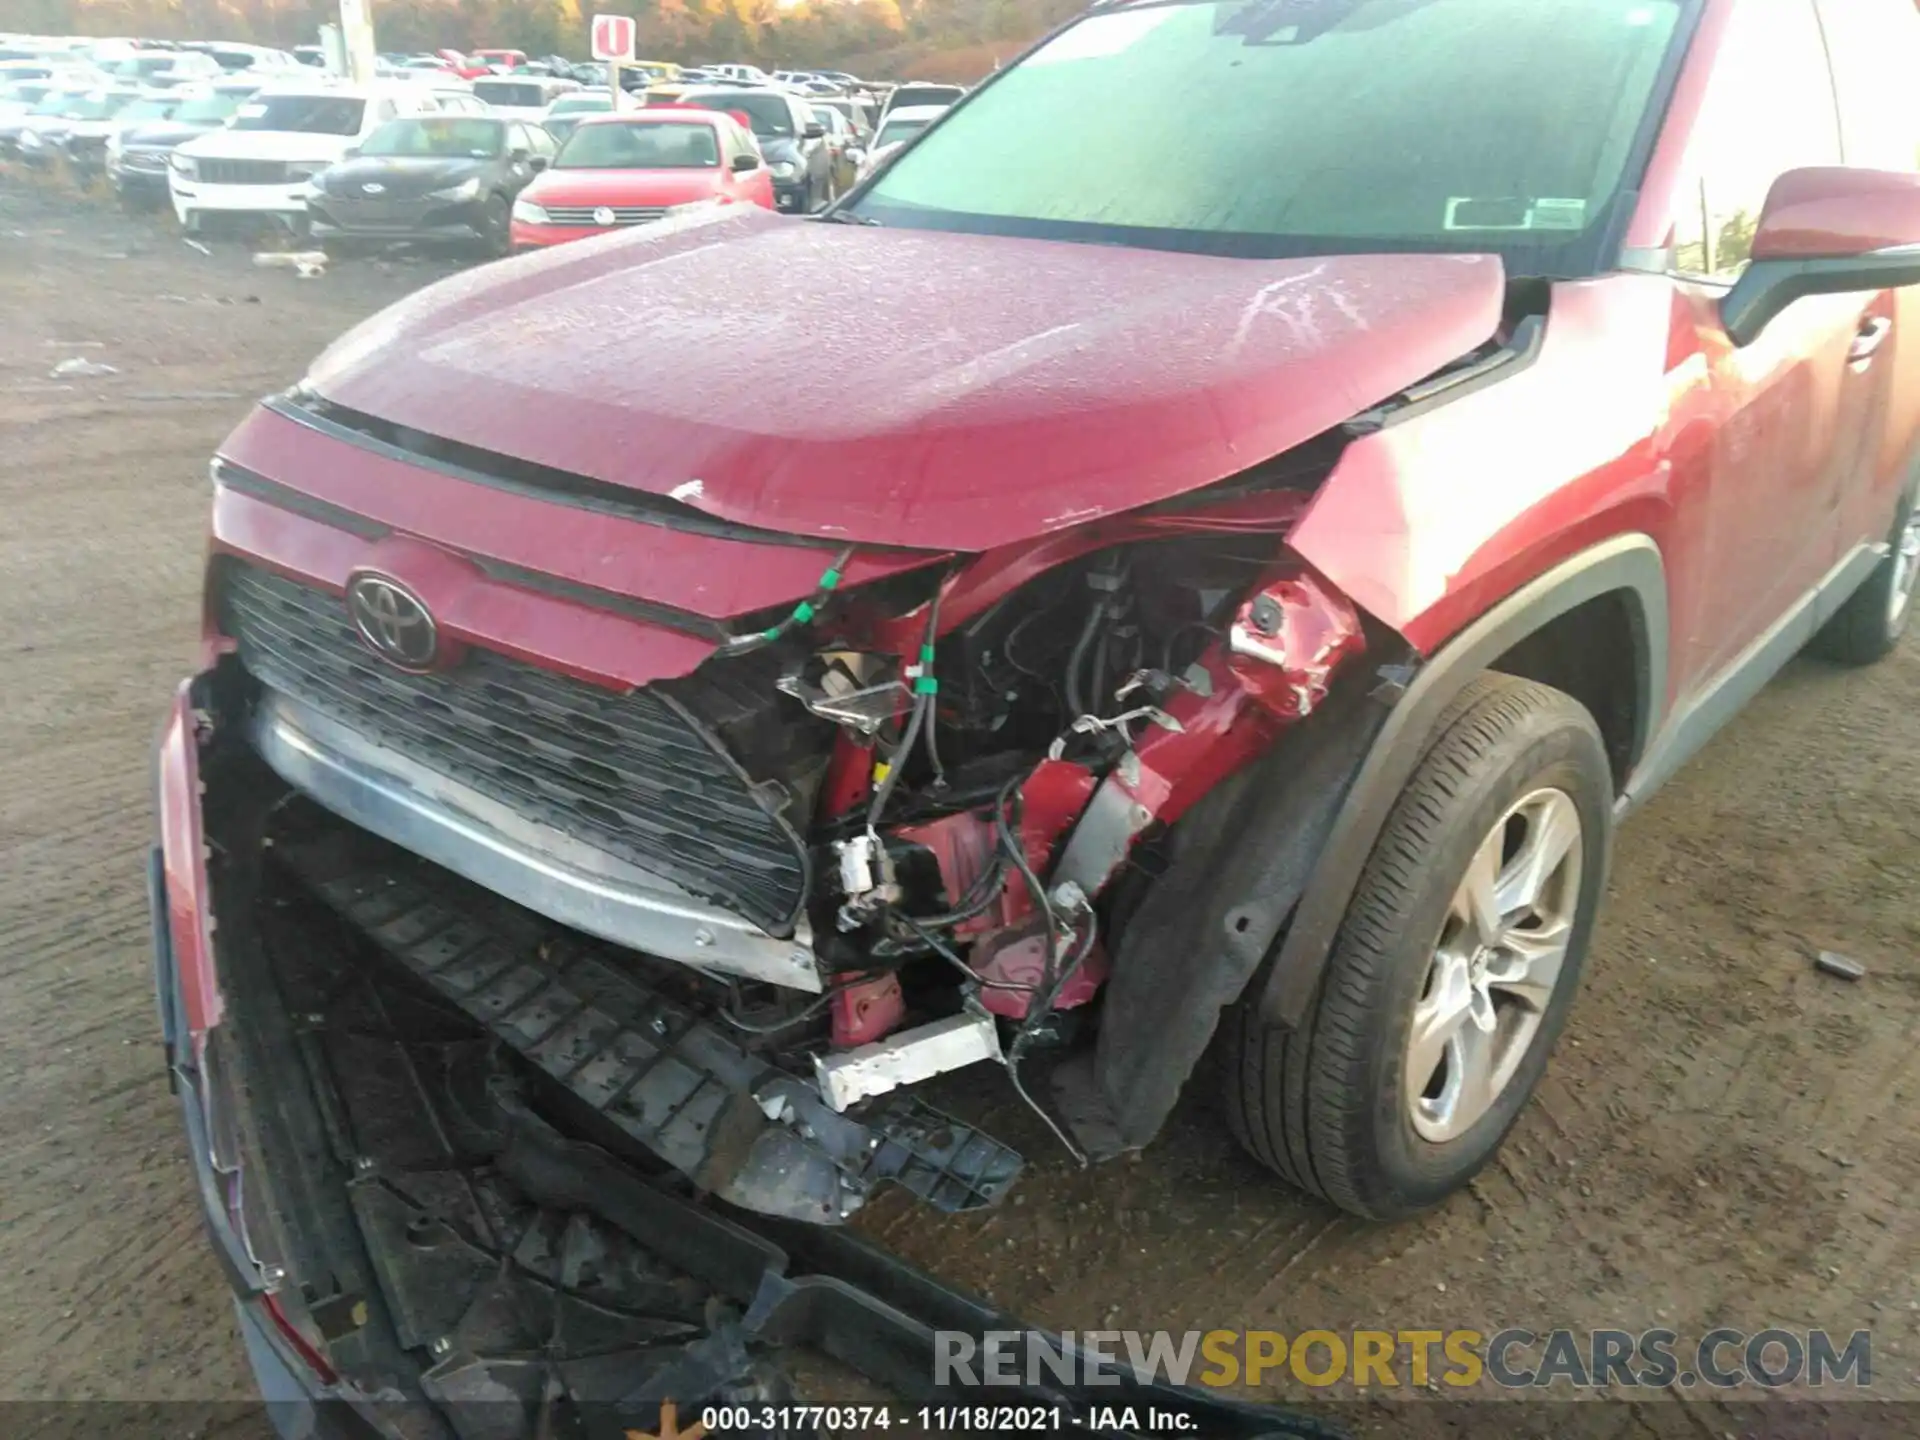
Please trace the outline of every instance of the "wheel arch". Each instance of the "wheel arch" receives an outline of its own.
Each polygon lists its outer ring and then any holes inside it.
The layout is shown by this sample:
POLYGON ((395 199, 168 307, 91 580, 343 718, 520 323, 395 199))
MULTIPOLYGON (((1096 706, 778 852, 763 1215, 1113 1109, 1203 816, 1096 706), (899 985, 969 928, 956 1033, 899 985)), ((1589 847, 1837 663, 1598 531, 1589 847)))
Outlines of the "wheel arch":
POLYGON ((1659 546, 1645 533, 1614 536, 1560 563, 1508 595, 1438 649, 1415 673, 1382 724, 1335 816, 1272 959, 1258 1003, 1262 1020, 1296 1028, 1319 983, 1349 897, 1400 793, 1418 764, 1435 723, 1450 702, 1480 673, 1498 668, 1551 684, 1557 656, 1550 637, 1589 622, 1624 626, 1622 666, 1633 678, 1632 711, 1597 718, 1614 759, 1616 791, 1622 792, 1664 718, 1668 688, 1668 605, 1665 569, 1659 546))

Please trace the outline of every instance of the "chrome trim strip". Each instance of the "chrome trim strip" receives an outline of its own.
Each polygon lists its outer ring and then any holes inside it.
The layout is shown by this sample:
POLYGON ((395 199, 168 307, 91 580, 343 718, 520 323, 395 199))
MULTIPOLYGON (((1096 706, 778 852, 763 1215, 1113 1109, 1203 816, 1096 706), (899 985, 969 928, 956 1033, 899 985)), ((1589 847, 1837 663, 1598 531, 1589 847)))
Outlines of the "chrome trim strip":
POLYGON ((252 743, 265 761, 288 783, 342 818, 545 916, 617 944, 712 973, 752 979, 818 994, 824 988, 805 921, 791 941, 770 936, 748 920, 698 899, 670 882, 545 825, 536 824, 474 790, 367 741, 366 737, 275 692, 264 690, 253 721, 252 743))

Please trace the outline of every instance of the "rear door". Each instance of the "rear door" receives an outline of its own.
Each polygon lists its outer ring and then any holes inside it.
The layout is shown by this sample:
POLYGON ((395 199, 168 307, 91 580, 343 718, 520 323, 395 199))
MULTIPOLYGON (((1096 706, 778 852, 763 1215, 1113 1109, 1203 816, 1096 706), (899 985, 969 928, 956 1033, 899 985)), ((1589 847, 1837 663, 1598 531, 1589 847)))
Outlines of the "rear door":
MULTIPOLYGON (((1846 164, 1868 168, 1909 171, 1920 168, 1920 19, 1911 0, 1820 0, 1820 9, 1836 80, 1846 164)), ((1920 291, 1890 291, 1874 298, 1869 315, 1885 331, 1867 367, 1872 382, 1856 387, 1857 441, 1852 465, 1843 473, 1836 502, 1842 545, 1885 540, 1894 507, 1920 453, 1920 291)))
POLYGON ((1703 680, 1721 673, 1815 587, 1833 565, 1837 546, 1836 477, 1851 462, 1865 381, 1848 359, 1881 302, 1874 296, 1816 296, 1789 307, 1752 345, 1735 349, 1719 319, 1719 303, 1749 262, 1755 228, 1774 179, 1789 169, 1840 164, 1843 156, 1833 81, 1813 0, 1767 0, 1731 6, 1711 80, 1689 142, 1673 218, 1675 279, 1679 298, 1710 372, 1714 421, 1705 464, 1705 584, 1687 643, 1687 672, 1703 680))

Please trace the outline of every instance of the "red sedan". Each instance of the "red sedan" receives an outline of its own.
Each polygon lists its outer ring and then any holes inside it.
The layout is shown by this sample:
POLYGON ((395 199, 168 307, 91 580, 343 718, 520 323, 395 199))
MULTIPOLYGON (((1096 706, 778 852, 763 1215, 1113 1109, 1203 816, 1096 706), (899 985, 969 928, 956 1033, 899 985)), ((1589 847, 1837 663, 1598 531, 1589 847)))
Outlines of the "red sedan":
POLYGON ((511 236, 515 249, 545 247, 659 219, 672 207, 706 200, 774 207, 771 175, 750 132, 729 115, 710 111, 649 109, 641 112, 592 116, 581 123, 549 168, 525 189, 513 209, 511 236))

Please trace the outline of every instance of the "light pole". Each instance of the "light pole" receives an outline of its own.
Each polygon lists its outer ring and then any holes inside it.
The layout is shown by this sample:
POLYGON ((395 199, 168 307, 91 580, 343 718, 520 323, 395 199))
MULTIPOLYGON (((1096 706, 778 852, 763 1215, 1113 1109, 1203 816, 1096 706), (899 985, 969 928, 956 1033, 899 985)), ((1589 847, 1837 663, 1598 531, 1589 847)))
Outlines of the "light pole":
POLYGON ((348 76, 357 83, 366 83, 374 78, 376 56, 371 8, 373 0, 339 0, 340 23, 348 76))

